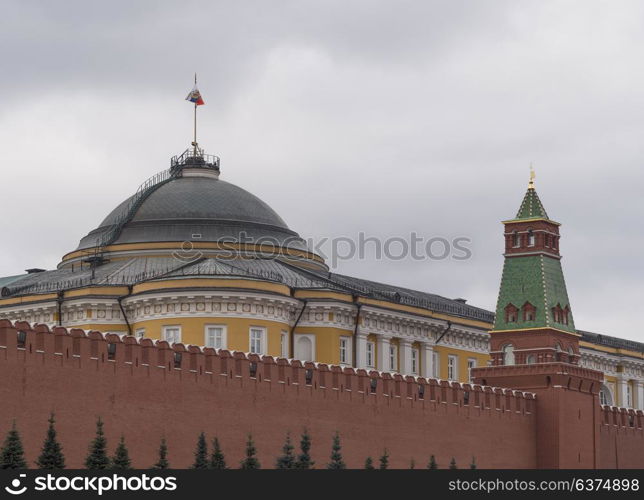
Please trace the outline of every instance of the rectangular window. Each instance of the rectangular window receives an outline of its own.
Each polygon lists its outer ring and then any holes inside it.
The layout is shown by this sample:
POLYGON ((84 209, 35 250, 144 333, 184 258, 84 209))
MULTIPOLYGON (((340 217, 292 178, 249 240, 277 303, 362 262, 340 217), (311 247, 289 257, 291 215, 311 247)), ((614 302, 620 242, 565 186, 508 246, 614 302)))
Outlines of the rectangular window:
POLYGON ((226 327, 221 325, 207 325, 205 329, 205 346, 208 347, 218 349, 227 349, 227 336, 226 327))
POLYGON ((280 353, 282 358, 288 358, 289 356, 289 336, 288 332, 284 331, 281 332, 280 341, 280 353))
POLYGON ((626 405, 624 405, 628 408, 632 408, 633 407, 632 402, 632 389, 631 385, 627 381, 626 386, 626 405))
POLYGON ((135 337, 137 338, 141 338, 145 337, 145 328, 139 328, 135 330, 135 337))
POLYGON ((411 370, 412 374, 417 375, 418 373, 418 350, 412 348, 411 353, 411 370))
POLYGON ((454 355, 448 355, 448 375, 447 373, 448 380, 457 380, 458 376, 457 365, 457 357, 454 355))
POLYGON ((265 354, 264 344, 265 342, 265 329, 255 327, 250 329, 250 350, 249 348, 250 353, 260 354, 261 355, 265 354))
POLYGON ((471 384, 472 379, 471 374, 471 370, 476 367, 476 359, 469 358, 467 363, 468 375, 468 382, 470 382, 471 384))
POLYGON ((440 357, 438 352, 434 351, 432 353, 432 376, 435 378, 440 378, 440 357))
POLYGON ((397 371, 398 367, 398 351, 397 346, 393 345, 389 345, 389 367, 391 371, 397 371))
POLYGON ((340 338, 340 364, 351 364, 351 346, 349 337, 344 336, 340 338))
POLYGON ((166 340, 169 344, 176 343, 181 343, 181 328, 178 326, 167 326, 163 328, 163 340, 166 340))
POLYGON ((374 342, 367 342, 366 345, 366 363, 367 367, 372 368, 374 368, 375 364, 374 362, 375 358, 375 346, 374 342))

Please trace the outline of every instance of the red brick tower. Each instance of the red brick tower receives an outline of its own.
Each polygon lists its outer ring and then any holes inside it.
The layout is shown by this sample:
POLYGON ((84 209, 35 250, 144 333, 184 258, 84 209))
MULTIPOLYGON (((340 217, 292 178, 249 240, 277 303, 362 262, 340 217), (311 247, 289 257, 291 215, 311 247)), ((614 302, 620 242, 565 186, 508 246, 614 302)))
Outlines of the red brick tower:
POLYGON ((603 374, 599 372, 579 367, 579 344, 562 270, 559 249, 559 224, 549 218, 535 190, 532 173, 527 192, 515 219, 504 221, 505 233, 505 260, 496 312, 494 328, 490 332, 492 362, 490 367, 474 369, 473 374, 477 383, 525 390, 537 393, 537 463, 540 468, 597 468, 599 458, 599 406, 598 394, 603 374))

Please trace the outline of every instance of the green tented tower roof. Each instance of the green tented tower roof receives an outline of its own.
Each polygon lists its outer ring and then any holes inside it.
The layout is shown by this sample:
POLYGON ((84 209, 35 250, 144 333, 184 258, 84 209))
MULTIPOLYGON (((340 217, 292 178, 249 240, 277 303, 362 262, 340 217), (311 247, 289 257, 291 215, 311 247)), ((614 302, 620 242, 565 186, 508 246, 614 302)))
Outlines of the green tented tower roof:
POLYGON ((517 220, 541 218, 542 219, 549 219, 545 209, 542 204, 534 187, 530 186, 525 195, 515 219, 517 220))

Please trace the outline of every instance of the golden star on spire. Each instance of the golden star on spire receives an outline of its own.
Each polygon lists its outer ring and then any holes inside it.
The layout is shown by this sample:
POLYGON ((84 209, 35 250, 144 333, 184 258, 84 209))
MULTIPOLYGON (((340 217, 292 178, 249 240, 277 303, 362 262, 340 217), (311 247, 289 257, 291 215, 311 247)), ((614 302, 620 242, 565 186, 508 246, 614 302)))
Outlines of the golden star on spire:
POLYGON ((536 176, 533 166, 530 163, 530 178, 528 186, 528 189, 534 189, 534 180, 536 176))

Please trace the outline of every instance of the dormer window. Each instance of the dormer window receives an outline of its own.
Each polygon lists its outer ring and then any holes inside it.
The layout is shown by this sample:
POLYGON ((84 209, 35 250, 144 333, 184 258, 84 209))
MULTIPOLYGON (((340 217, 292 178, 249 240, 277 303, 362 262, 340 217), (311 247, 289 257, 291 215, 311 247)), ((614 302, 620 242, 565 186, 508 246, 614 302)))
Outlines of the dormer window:
POLYGON ((506 323, 512 323, 517 321, 518 317, 518 308, 512 304, 511 303, 506 306, 505 311, 505 319, 506 323))
POLYGON ((534 321, 535 319, 536 313, 536 309, 531 303, 527 302, 523 305, 522 309, 523 321, 534 321))
POLYGON ((528 241, 527 245, 530 247, 536 246, 535 245, 535 235, 533 231, 531 230, 528 231, 527 241, 528 241))
POLYGON ((569 323, 569 319, 570 309, 568 305, 566 305, 562 312, 562 323, 566 325, 570 324, 569 323))
POLYGON ((560 305, 556 304, 558 305, 552 308, 553 320, 557 323, 562 323, 563 321, 563 311, 560 305))

